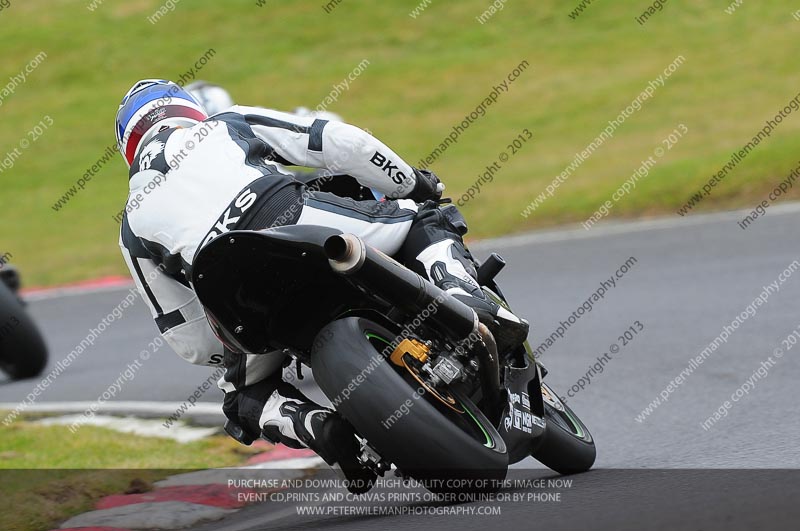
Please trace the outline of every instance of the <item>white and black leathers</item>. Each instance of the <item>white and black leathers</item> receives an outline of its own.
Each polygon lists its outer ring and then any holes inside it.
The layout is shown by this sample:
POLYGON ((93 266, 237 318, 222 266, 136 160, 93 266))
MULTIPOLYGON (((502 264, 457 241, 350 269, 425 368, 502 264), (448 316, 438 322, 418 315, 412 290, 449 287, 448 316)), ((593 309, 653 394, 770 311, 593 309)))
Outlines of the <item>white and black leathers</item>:
MULTIPOLYGON (((236 106, 190 128, 164 130, 139 149, 130 169, 130 191, 122 224, 120 244, 128 266, 165 340, 181 357, 195 364, 221 364, 223 347, 207 323, 204 312, 184 274, 191 265, 195 253, 207 239, 236 227, 261 198, 280 195, 281 190, 299 188, 301 184, 279 171, 274 163, 321 168, 355 177, 360 183, 396 199, 410 194, 416 184, 414 170, 385 144, 355 126, 252 107, 236 106)), ((393 255, 403 243, 418 207, 413 200, 376 202, 366 208, 362 203, 329 201, 323 195, 306 198, 295 212, 286 212, 288 222, 332 226, 360 236, 373 246, 393 255)), ((262 379, 263 370, 248 371, 248 379, 262 379)), ((251 361, 263 365, 266 359, 251 361)))

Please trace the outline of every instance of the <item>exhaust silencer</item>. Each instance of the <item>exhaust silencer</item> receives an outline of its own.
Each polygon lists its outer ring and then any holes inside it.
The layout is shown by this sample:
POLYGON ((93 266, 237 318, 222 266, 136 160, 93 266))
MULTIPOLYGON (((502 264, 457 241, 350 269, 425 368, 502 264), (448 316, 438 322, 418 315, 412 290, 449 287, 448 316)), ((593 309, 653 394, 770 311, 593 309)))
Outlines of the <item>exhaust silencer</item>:
POLYGON ((494 339, 486 326, 480 323, 474 310, 378 250, 366 245, 361 239, 351 234, 330 236, 324 243, 324 251, 333 270, 338 273, 349 277, 358 286, 397 305, 409 313, 416 313, 433 303, 436 310, 428 318, 451 339, 457 341, 469 340, 470 349, 476 354, 482 367, 481 382, 485 398, 489 405, 490 417, 494 421, 499 421, 503 403, 499 371, 499 357, 494 339))
POLYGON ((349 277, 357 285, 378 296, 394 303, 409 313, 416 313, 431 304, 437 309, 428 318, 453 340, 461 341, 471 336, 474 338, 479 336, 477 316, 473 310, 464 304, 383 253, 367 245, 359 238, 351 234, 330 236, 324 243, 325 253, 333 270, 338 273, 349 277))

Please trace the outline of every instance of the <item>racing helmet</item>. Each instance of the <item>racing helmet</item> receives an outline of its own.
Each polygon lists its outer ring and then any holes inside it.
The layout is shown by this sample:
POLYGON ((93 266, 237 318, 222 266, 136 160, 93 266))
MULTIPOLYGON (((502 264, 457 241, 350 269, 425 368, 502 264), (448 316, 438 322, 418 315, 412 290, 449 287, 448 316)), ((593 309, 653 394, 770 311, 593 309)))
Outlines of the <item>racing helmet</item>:
POLYGON ((119 150, 129 167, 132 163, 140 146, 144 145, 161 130, 176 127, 190 127, 209 117, 199 102, 180 86, 170 81, 157 79, 147 79, 135 83, 122 99, 116 115, 116 137, 119 150))

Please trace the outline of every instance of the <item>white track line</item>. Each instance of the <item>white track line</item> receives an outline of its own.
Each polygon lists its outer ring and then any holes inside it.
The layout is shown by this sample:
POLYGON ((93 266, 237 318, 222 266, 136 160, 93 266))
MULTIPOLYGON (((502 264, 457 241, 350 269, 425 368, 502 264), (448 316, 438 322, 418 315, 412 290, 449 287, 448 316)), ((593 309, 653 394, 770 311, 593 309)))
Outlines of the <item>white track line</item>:
MULTIPOLYGON (((132 401, 114 401, 98 404, 92 401, 65 401, 61 402, 42 402, 28 405, 20 413, 34 412, 47 413, 81 413, 93 406, 97 407, 97 413, 115 414, 144 414, 164 416, 169 416, 179 411, 184 402, 132 401)), ((194 406, 190 406, 181 417, 201 415, 223 415, 221 404, 210 402, 197 402, 194 406)), ((0 403, 0 410, 14 411, 20 403, 0 403)))

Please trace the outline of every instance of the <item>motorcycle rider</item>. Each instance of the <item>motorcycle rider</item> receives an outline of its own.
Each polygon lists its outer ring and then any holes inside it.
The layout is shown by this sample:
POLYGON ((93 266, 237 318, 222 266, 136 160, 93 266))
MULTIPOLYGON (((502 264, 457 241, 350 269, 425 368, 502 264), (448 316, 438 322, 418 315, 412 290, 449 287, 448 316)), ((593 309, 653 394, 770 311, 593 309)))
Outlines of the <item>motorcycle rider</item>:
POLYGON ((193 364, 222 365, 227 369, 218 386, 225 392, 223 410, 229 420, 225 429, 245 445, 260 437, 295 448, 310 447, 330 465, 338 465, 354 487, 371 484, 376 477, 356 460, 359 446, 351 426, 334 412, 311 401, 281 378, 285 353, 241 355, 227 351, 212 330, 188 279, 195 254, 206 243, 229 230, 262 230, 274 226, 300 224, 329 226, 361 237, 366 243, 398 259, 474 309, 500 342, 521 343, 527 335, 528 324, 487 298, 477 283, 473 261, 461 238, 466 227, 455 207, 438 208, 443 186, 433 173, 412 168, 382 142, 352 125, 253 107, 235 106, 209 118, 202 105, 176 83, 153 79, 138 81, 123 97, 116 116, 116 135, 120 152, 129 168, 129 194, 121 226, 120 245, 127 265, 164 338, 179 355, 193 364), (301 183, 277 169, 276 164, 323 168, 333 173, 346 174, 387 196, 387 201, 358 201, 308 189, 301 183))

